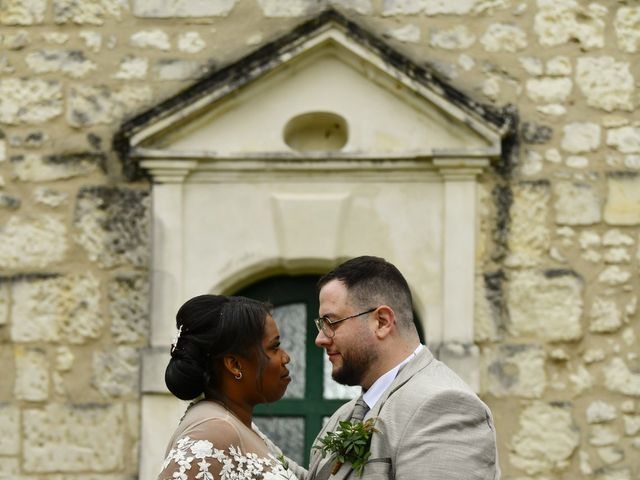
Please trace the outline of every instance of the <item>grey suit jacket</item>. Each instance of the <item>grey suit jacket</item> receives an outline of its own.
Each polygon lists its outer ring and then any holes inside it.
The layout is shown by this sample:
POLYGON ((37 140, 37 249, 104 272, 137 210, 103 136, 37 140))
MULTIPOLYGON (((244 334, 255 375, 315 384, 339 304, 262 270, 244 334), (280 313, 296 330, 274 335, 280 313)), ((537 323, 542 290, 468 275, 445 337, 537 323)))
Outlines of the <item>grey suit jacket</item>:
MULTIPOLYGON (((371 443, 371 455, 363 470, 362 480, 388 479, 409 480, 499 480, 500 474, 497 459, 495 431, 490 410, 456 374, 441 362, 435 359, 429 350, 425 348, 401 370, 394 381, 366 417, 377 417, 376 426, 380 433, 374 433, 371 443)), ((336 411, 318 437, 337 428, 338 422, 349 418, 355 403, 354 399, 336 411)), ((309 473, 306 480, 313 480, 319 469, 324 463, 319 449, 313 449, 311 453, 309 473)), ((336 474, 331 476, 331 480, 358 479, 348 464, 344 464, 336 474)), ((317 438, 313 445, 320 444, 317 438)))

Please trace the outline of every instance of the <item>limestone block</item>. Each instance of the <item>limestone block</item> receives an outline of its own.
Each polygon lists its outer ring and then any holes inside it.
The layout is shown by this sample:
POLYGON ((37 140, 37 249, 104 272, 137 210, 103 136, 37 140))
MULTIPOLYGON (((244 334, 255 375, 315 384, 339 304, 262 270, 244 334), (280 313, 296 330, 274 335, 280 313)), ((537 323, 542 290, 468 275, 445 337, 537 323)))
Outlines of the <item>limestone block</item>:
POLYGON ((108 283, 109 314, 111 319, 111 333, 114 340, 119 343, 136 343, 145 342, 149 333, 149 312, 148 308, 149 294, 149 286, 147 276, 137 275, 120 275, 108 283))
POLYGON ((162 18, 189 17, 227 16, 235 5, 236 0, 199 0, 186 2, 179 0, 133 0, 133 11, 134 15, 139 17, 162 18))
POLYGON ((604 382, 607 389, 627 395, 640 397, 640 373, 633 373, 620 357, 614 357, 603 369, 604 382))
POLYGON ((624 459, 624 451, 623 449, 610 446, 608 446, 601 448, 597 449, 598 454, 604 463, 608 465, 620 462, 624 459))
POLYGON ((102 44, 102 36, 99 32, 89 31, 82 31, 78 33, 79 38, 83 40, 86 48, 90 51, 96 53, 100 51, 102 44))
POLYGON ((113 76, 114 78, 122 80, 143 79, 146 77, 149 65, 149 58, 138 57, 127 55, 121 61, 118 71, 113 76))
POLYGON ((9 50, 20 50, 28 46, 31 42, 30 36, 28 31, 24 30, 20 30, 13 32, 5 32, 0 41, 0 45, 4 46, 9 50))
POLYGON ((617 411, 615 406, 610 404, 603 401, 594 401, 588 406, 586 413, 586 418, 588 423, 593 424, 601 423, 606 422, 611 422, 617 418, 617 411))
POLYGON ((78 50, 67 51, 63 50, 42 50, 30 53, 24 58, 30 69, 36 73, 46 73, 59 72, 67 75, 73 78, 80 78, 85 76, 96 69, 96 64, 85 57, 82 51, 78 50))
POLYGON ((606 144, 615 148, 622 153, 640 153, 640 127, 624 126, 625 127, 616 128, 608 130, 606 144))
POLYGON ((74 238, 87 252, 90 259, 105 267, 111 267, 130 264, 139 267, 147 267, 149 256, 149 196, 146 191, 111 187, 89 187, 81 189, 78 195, 73 223, 78 232, 74 238))
POLYGON ((546 386, 545 363, 545 352, 539 345, 510 345, 506 344, 489 351, 485 354, 486 368, 486 392, 499 397, 511 397, 540 398, 544 392, 546 386))
MULTIPOLYGON (((0 403, 0 431, 3 433, 0 436, 0 452, 4 455, 15 455, 19 453, 20 449, 20 411, 18 407, 14 405, 6 403, 0 403)), ((2 470, 0 470, 0 478, 2 478, 2 470)))
POLYGON ((504 303, 502 287, 503 287, 504 275, 500 272, 491 272, 477 278, 475 284, 476 293, 475 296, 475 323, 474 334, 476 342, 494 341, 501 338, 504 322, 504 303))
POLYGON ((480 40, 486 52, 507 52, 514 53, 527 47, 527 40, 526 33, 518 26, 505 23, 496 23, 489 26, 489 27, 480 40))
MULTIPOLYGON (((373 4, 372 0, 328 0, 329 5, 343 9, 351 10, 361 15, 371 15, 373 12, 373 4)), ((272 3, 277 3, 277 0, 268 0, 272 3)))
POLYGON ((544 103, 549 104, 562 103, 566 101, 572 90, 573 84, 571 79, 567 78, 558 78, 545 77, 541 78, 536 78, 527 80, 526 85, 527 96, 533 101, 537 103, 544 103))
POLYGON ((315 2, 310 2, 307 0, 291 0, 286 2, 282 2, 278 0, 258 0, 258 4, 266 17, 295 17, 308 15, 316 12, 328 3, 326 0, 315 2))
POLYGON ((588 231, 584 231, 580 234, 579 241, 580 245, 582 249, 587 249, 591 247, 596 247, 601 245, 602 240, 599 234, 595 232, 588 231))
POLYGON ((0 457, 0 478, 4 480, 11 480, 15 479, 24 478, 19 476, 20 474, 20 467, 18 458, 14 457, 0 457))
POLYGON ((509 254, 506 261, 509 266, 532 266, 540 263, 550 246, 550 233, 547 221, 551 199, 549 183, 532 182, 530 183, 523 183, 513 188, 513 202, 510 210, 511 222, 509 236, 509 254))
POLYGON ((594 380, 592 376, 589 372, 584 366, 579 365, 574 373, 569 374, 569 379, 573 386, 573 389, 576 395, 578 395, 585 391, 590 389, 594 385, 594 380))
POLYGON ((547 61, 546 66, 546 71, 547 75, 552 76, 569 76, 572 72, 572 66, 571 59, 566 56, 558 56, 554 57, 547 61))
POLYGON ((581 169, 585 168, 589 166, 589 159, 586 157, 573 155, 566 158, 566 165, 572 168, 581 169))
POLYGON ((47 6, 47 0, 3 0, 0 10, 0 24, 5 25, 26 25, 42 24, 47 6))
POLYGON ((589 440, 589 444, 595 446, 599 447, 617 444, 620 440, 620 436, 611 426, 605 425, 594 425, 591 429, 591 434, 589 440))
POLYGON ((65 372, 71 370, 75 358, 73 354, 69 348, 65 346, 59 346, 56 350, 56 363, 55 367, 57 371, 61 372, 65 372))
POLYGON ((511 441, 512 446, 509 458, 513 465, 523 470, 529 475, 546 474, 552 474, 565 469, 569 466, 571 457, 580 440, 579 431, 573 420, 568 406, 551 405, 540 402, 535 402, 523 411, 519 420, 520 428, 511 441))
POLYGON ((640 176, 633 174, 622 174, 620 175, 610 174, 607 180, 608 190, 608 195, 604 210, 604 221, 611 225, 636 225, 640 223, 640 176))
POLYGON ((84 274, 50 278, 27 277, 15 281, 12 290, 13 301, 12 308, 11 338, 15 342, 62 341, 77 344, 85 343, 89 339, 95 339, 102 333, 103 321, 100 310, 100 283, 92 274, 84 274))
POLYGON ((597 150, 600 145, 601 129, 599 125, 594 123, 578 123, 569 123, 563 127, 563 137, 561 145, 563 150, 573 153, 583 153, 597 150))
POLYGON ((621 263, 628 263, 631 261, 631 257, 628 251, 624 248, 612 248, 605 251, 604 258, 605 262, 610 264, 621 263))
POLYGON ((583 359, 586 364, 589 364, 604 360, 606 357, 606 353, 601 349, 587 349, 583 355, 583 359))
POLYGON ((631 272, 623 269, 616 265, 605 268, 598 276, 598 281, 607 285, 612 286, 616 286, 621 285, 627 282, 631 279, 631 272))
POLYGON ((60 82, 36 79, 1 78, 0 83, 0 122, 13 125, 30 124, 41 124, 62 114, 63 110, 62 93, 62 87, 60 82))
POLYGON ((634 79, 628 62, 617 62, 613 57, 605 56, 598 57, 582 57, 578 58, 576 74, 576 82, 587 99, 588 105, 610 112, 617 109, 632 110, 633 106, 634 79))
POLYGON ((626 155, 624 161, 624 166, 627 168, 635 170, 640 170, 640 155, 626 155))
POLYGON ((518 60, 520 64, 523 68, 529 75, 536 76, 541 76, 544 72, 543 65, 542 61, 538 58, 532 57, 519 57, 518 60))
POLYGON ((554 194, 558 200, 554 203, 555 217, 556 224, 572 225, 592 225, 600 222, 602 218, 601 209, 601 201, 597 193, 592 186, 584 183, 564 182, 559 182, 554 185, 554 194))
POLYGON ((18 345, 15 349, 16 379, 15 383, 14 394, 17 399, 31 401, 43 401, 48 399, 49 393, 49 378, 48 361, 46 352, 40 349, 28 348, 18 345))
POLYGON ((9 310, 9 283, 5 281, 0 280, 0 326, 6 325, 8 320, 9 310))
POLYGON ((541 172, 543 168, 542 156, 538 153, 532 150, 527 150, 521 169, 523 175, 528 176, 533 176, 541 172))
POLYGON ((123 406, 118 404, 106 405, 70 405, 50 404, 42 409, 28 409, 24 410, 23 441, 23 468, 28 472, 38 473, 59 472, 105 472, 122 469, 124 457, 125 419, 123 406))
POLYGON ((128 11, 128 1, 124 0, 53 0, 53 11, 54 21, 59 24, 70 23, 77 25, 103 25, 105 19, 110 18, 121 19, 123 10, 128 11))
POLYGON ((567 341, 579 339, 582 334, 582 329, 580 319, 583 307, 582 293, 583 289, 583 281, 571 271, 550 271, 543 273, 532 271, 519 271, 512 274, 507 290, 508 306, 510 317, 508 328, 509 332, 515 336, 528 335, 551 341, 567 341))
POLYGON ((139 48, 153 48, 164 51, 168 51, 171 47, 168 34, 162 30, 156 29, 157 30, 140 31, 131 35, 129 43, 133 46, 139 48))
POLYGON ((45 156, 34 154, 23 155, 12 157, 11 161, 15 177, 22 181, 33 182, 40 182, 63 179, 87 175, 97 170, 100 166, 104 164, 105 158, 104 154, 96 154, 89 153, 85 154, 66 155, 56 156, 45 156))
POLYGON ((413 24, 409 24, 402 27, 389 30, 386 33, 387 36, 396 40, 407 43, 416 43, 420 41, 421 35, 421 31, 419 27, 413 24))
POLYGON ((521 131, 522 138, 524 143, 535 144, 541 144, 545 143, 552 138, 553 130, 548 126, 535 123, 531 122, 523 122, 522 126, 521 131))
POLYGON ((70 88, 67 103, 67 122, 74 127, 82 127, 100 124, 112 124, 118 122, 126 115, 151 102, 152 98, 151 88, 147 86, 125 86, 117 90, 113 90, 106 87, 96 87, 79 85, 70 88))
POLYGON ((430 32, 430 44, 431 46, 448 50, 453 50, 466 49, 475 43, 476 38, 465 25, 457 25, 457 26, 444 30, 439 30, 435 29, 430 32))
POLYGON ((57 263, 64 259, 68 247, 66 238, 67 230, 62 220, 53 216, 43 216, 35 218, 21 218, 13 215, 0 229, 0 267, 13 269, 26 268, 40 268, 57 263))
POLYGON ((140 390, 139 382, 140 372, 140 354, 135 348, 122 346, 108 351, 99 351, 94 353, 93 362, 93 366, 92 385, 106 398, 114 398, 126 396, 136 396, 140 390))
POLYGON ((607 13, 607 8, 593 2, 586 6, 574 0, 537 0, 538 10, 534 19, 534 30, 538 37, 539 43, 544 46, 555 46, 567 43, 572 40, 577 40, 584 49, 589 49, 603 47, 605 43, 604 36, 606 23, 603 18, 607 13))
POLYGON ((155 64, 153 70, 155 78, 162 81, 170 81, 179 80, 196 79, 203 75, 206 71, 206 68, 197 61, 174 59, 162 59, 155 64))
POLYGON ((636 435, 640 433, 640 415, 623 415, 624 427, 624 431, 626 436, 632 436, 636 435))
POLYGON ((186 53, 196 53, 202 51, 206 47, 206 43, 197 31, 191 31, 182 33, 178 36, 178 40, 177 44, 179 51, 186 53))
POLYGON ((614 23, 617 39, 618 47, 623 51, 629 53, 637 53, 640 49, 640 6, 634 6, 632 7, 622 7, 618 9, 614 23))
POLYGON ((471 13, 478 14, 496 9, 503 9, 511 5, 509 0, 423 0, 416 1, 398 0, 383 0, 382 7, 382 11, 383 15, 411 15, 419 13, 425 13, 428 15, 466 15, 471 13))
POLYGON ((58 45, 63 45, 69 41, 69 34, 61 32, 45 32, 41 34, 43 39, 46 43, 58 45))
POLYGON ((37 203, 51 207, 57 207, 66 203, 67 203, 69 195, 67 193, 50 188, 46 187, 36 187, 34 190, 34 199, 37 203))
POLYGON ((617 469, 609 467, 602 467, 596 471, 594 476, 594 480, 632 480, 630 468, 623 468, 617 469))

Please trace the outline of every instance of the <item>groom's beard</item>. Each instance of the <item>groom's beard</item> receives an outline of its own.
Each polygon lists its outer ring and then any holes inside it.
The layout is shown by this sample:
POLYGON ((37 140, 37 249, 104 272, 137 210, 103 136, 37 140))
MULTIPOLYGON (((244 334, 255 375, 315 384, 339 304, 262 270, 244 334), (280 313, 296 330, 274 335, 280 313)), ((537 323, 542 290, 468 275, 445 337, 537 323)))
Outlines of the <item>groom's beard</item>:
POLYGON ((343 359, 342 366, 332 371, 332 378, 337 382, 341 384, 350 386, 361 385, 362 380, 377 358, 377 351, 373 348, 368 348, 364 341, 352 347, 348 352, 340 352, 343 359))

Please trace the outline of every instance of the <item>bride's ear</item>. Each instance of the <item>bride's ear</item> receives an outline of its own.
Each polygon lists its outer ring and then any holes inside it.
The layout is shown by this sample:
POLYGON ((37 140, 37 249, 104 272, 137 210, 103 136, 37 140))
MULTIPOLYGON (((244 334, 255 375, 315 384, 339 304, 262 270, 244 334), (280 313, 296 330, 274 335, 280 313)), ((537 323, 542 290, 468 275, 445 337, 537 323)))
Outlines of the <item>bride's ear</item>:
POLYGON ((233 355, 225 355, 223 359, 223 363, 226 371, 228 371, 232 376, 237 377, 242 372, 241 365, 237 356, 233 355))

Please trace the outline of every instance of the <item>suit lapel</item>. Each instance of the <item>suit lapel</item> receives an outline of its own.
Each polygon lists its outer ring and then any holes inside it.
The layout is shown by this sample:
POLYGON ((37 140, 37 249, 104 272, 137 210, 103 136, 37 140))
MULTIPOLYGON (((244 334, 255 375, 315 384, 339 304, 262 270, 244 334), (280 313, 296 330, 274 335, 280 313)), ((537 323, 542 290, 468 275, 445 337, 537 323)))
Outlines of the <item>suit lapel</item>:
MULTIPOLYGON (((357 399, 353 399, 341 407, 321 431, 314 442, 313 446, 321 444, 318 439, 323 437, 328 432, 336 430, 340 422, 349 418, 353 409, 357 399)), ((311 459, 309 469, 309 478, 315 478, 316 473, 317 473, 322 465, 330 458, 330 454, 328 454, 323 458, 320 450, 313 449, 311 453, 311 459)))

